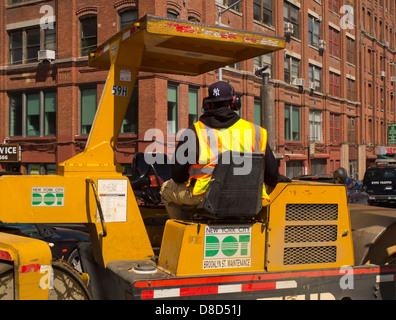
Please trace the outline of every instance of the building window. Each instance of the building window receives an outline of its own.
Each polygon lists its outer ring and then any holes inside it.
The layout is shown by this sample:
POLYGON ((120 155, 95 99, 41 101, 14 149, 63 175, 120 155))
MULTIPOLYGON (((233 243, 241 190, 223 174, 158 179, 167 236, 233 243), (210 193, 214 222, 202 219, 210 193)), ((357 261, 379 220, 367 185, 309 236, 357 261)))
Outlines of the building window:
POLYGON ((138 20, 138 11, 134 9, 127 9, 119 12, 119 29, 121 30, 128 26, 137 20, 138 20))
POLYGON ((56 175, 56 164, 52 164, 48 163, 49 164, 41 163, 28 163, 24 165, 27 169, 27 175, 56 175))
POLYGON ((273 66, 272 59, 272 53, 270 53, 268 54, 255 57, 253 61, 254 63, 254 71, 258 69, 260 69, 266 66, 268 66, 268 67, 265 71, 265 73, 269 73, 269 77, 272 78, 272 64, 273 66))
POLYGON ((179 14, 176 10, 172 9, 168 9, 167 12, 167 17, 170 18, 177 19, 179 18, 179 14))
POLYGON ((138 133, 138 90, 138 82, 136 82, 134 86, 133 90, 123 122, 121 127, 120 134, 134 134, 138 133))
POLYGON ((293 35, 294 37, 299 39, 299 8, 295 6, 290 3, 285 1, 284 4, 283 17, 284 15, 284 23, 292 23, 293 25, 293 35))
POLYGON ((355 99, 355 81, 351 79, 347 79, 347 96, 348 100, 354 101, 355 99))
POLYGON ((56 135, 56 93, 54 92, 45 92, 44 95, 44 135, 47 136, 56 135))
POLYGON ((339 31, 331 27, 329 27, 329 53, 334 56, 336 57, 340 57, 340 53, 339 49, 340 43, 339 31))
POLYGON ((240 70, 241 66, 240 62, 238 62, 234 63, 227 66, 234 69, 240 70))
POLYGON ((273 17, 272 19, 273 11, 273 0, 254 0, 253 7, 253 14, 254 20, 270 25, 274 24, 273 23, 273 17))
MULTIPOLYGON (((216 3, 220 4, 226 7, 230 7, 231 6, 239 0, 216 0, 216 3)), ((236 4, 238 5, 232 7, 232 9, 239 12, 240 10, 240 3, 236 4)))
POLYGON ((167 114, 167 130, 168 134, 176 134, 178 129, 178 86, 174 84, 168 84, 168 93, 167 114))
POLYGON ((14 94, 9 97, 9 133, 10 137, 23 136, 52 136, 56 135, 56 92, 47 91, 38 91, 40 92, 14 94))
POLYGON ((347 62, 352 63, 350 64, 355 64, 354 46, 354 40, 348 37, 347 38, 347 62))
POLYGON ((96 49, 97 45, 97 16, 95 15, 90 15, 80 19, 81 37, 80 48, 80 52, 81 56, 85 56, 90 54, 89 53, 96 49))
POLYGON ((322 142, 322 112, 318 110, 310 110, 309 113, 309 140, 312 142, 322 142))
POLYGON ((309 44, 313 46, 317 47, 319 46, 320 34, 320 24, 319 20, 312 16, 309 16, 308 23, 308 36, 309 44))
POLYGON ((254 101, 254 124, 261 125, 261 102, 260 98, 255 98, 254 101))
POLYGON ((284 60, 284 81, 288 83, 292 83, 295 79, 299 78, 300 68, 300 60, 290 56, 286 56, 284 60))
POLYGON ((355 118, 349 117, 348 118, 348 142, 353 144, 356 143, 356 130, 355 126, 356 124, 355 122, 355 118))
POLYGON ((319 175, 324 174, 326 173, 326 169, 327 163, 326 159, 312 159, 311 162, 311 175, 319 175))
POLYGON ((329 94, 330 94, 336 97, 340 97, 340 75, 336 74, 337 73, 330 72, 329 81, 329 94))
POLYGON ((285 115, 285 140, 288 141, 300 141, 300 108, 295 106, 287 105, 285 105, 285 111, 284 109, 285 115))
POLYGON ((23 99, 22 94, 18 94, 9 97, 9 133, 10 137, 13 137, 22 136, 23 132, 22 133, 23 119, 23 99))
POLYGON ((337 13, 338 15, 339 11, 339 0, 328 0, 329 2, 329 9, 337 13))
POLYGON ((39 136, 40 134, 40 94, 38 93, 34 93, 32 94, 27 94, 26 97, 26 135, 29 136, 39 136))
POLYGON ((320 91, 321 91, 321 79, 322 69, 319 67, 313 65, 309 65, 309 83, 315 83, 315 89, 313 90, 320 91))
POLYGON ((14 65, 29 63, 38 62, 38 51, 43 50, 56 50, 56 31, 55 27, 51 29, 50 28, 44 29, 39 28, 41 27, 34 27, 32 28, 15 30, 9 32, 9 64, 14 65))
POLYGON ((26 30, 26 63, 35 62, 39 61, 38 60, 38 52, 40 49, 40 29, 38 28, 32 28, 34 29, 30 29, 26 30))
POLYGON ((330 113, 330 121, 329 125, 330 129, 330 141, 333 142, 340 142, 340 116, 337 114, 330 113))
POLYGON ((188 96, 188 124, 189 126, 193 124, 198 121, 199 113, 199 93, 198 95, 199 89, 194 87, 190 87, 189 89, 188 96))
POLYGON ((97 106, 97 88, 84 88, 80 90, 80 134, 85 135, 89 134, 91 129, 96 112, 97 106))
POLYGON ((303 161, 289 161, 285 163, 286 167, 286 176, 290 178, 292 178, 300 176, 304 174, 304 165, 303 161))

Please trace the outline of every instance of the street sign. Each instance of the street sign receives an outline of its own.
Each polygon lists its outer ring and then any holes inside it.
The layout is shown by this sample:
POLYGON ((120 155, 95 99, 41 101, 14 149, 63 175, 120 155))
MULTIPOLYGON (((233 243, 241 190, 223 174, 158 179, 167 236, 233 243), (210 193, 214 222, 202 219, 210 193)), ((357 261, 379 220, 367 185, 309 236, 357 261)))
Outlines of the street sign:
POLYGON ((18 144, 0 144, 0 162, 19 162, 20 160, 20 149, 18 144))
POLYGON ((396 144, 396 124, 388 124, 388 143, 389 145, 393 145, 396 144))

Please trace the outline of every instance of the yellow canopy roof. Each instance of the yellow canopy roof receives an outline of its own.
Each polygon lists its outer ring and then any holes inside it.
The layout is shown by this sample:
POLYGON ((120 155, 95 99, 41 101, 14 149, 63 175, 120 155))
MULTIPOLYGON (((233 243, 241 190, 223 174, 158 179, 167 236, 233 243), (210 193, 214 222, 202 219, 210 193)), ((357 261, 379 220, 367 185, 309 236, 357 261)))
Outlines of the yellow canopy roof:
POLYGON ((89 66, 106 69, 110 68, 110 55, 112 50, 116 50, 114 43, 120 40, 120 45, 117 64, 127 67, 136 67, 141 71, 187 75, 197 75, 241 61, 285 48, 285 39, 280 37, 210 25, 147 15, 119 32, 97 48, 90 55, 89 66), (133 53, 136 46, 144 46, 143 55, 133 53))

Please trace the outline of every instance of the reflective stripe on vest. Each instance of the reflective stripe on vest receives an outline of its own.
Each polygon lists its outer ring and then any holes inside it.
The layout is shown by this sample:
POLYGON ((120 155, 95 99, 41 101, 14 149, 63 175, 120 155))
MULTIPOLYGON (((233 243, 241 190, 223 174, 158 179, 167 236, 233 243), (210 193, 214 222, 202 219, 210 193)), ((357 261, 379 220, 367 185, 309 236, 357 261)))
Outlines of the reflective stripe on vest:
MULTIPOLYGON (((213 128, 206 126, 200 121, 196 122, 194 125, 197 135, 199 144, 199 155, 198 164, 191 165, 189 170, 190 178, 186 184, 188 187, 191 183, 191 179, 197 179, 192 192, 194 195, 203 194, 207 189, 216 163, 220 154, 228 150, 243 152, 263 152, 265 155, 265 150, 267 142, 267 134, 266 130, 259 126, 251 123, 240 118, 235 124, 228 128, 220 129, 213 128)), ((263 186, 263 199, 270 200, 265 190, 265 186, 263 186)))

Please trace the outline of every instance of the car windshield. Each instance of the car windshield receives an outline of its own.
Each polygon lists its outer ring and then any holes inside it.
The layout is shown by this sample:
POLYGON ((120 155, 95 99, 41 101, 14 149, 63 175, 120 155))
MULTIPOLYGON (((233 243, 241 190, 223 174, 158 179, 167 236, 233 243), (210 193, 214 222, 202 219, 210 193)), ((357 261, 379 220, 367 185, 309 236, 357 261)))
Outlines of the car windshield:
POLYGON ((380 168, 376 169, 371 169, 367 170, 365 177, 365 179, 375 180, 376 179, 395 179, 396 177, 396 168, 380 168))
POLYGON ((3 227, 16 229, 20 230, 23 235, 27 236, 32 238, 41 239, 41 236, 35 224, 21 223, 22 224, 12 223, 4 223, 0 221, 0 228, 3 227))

